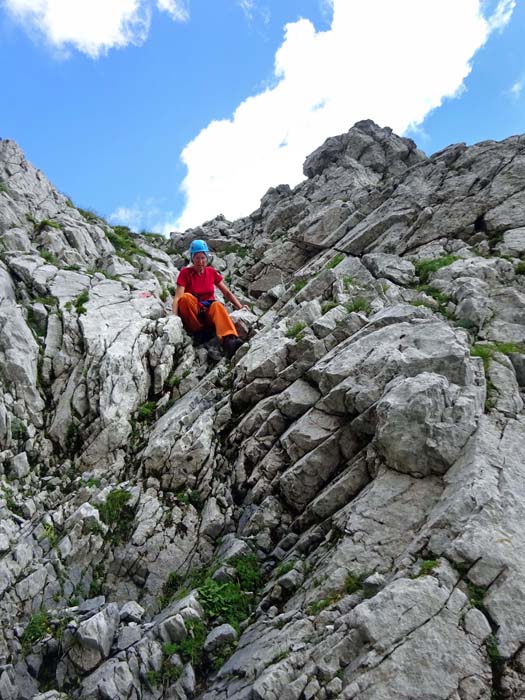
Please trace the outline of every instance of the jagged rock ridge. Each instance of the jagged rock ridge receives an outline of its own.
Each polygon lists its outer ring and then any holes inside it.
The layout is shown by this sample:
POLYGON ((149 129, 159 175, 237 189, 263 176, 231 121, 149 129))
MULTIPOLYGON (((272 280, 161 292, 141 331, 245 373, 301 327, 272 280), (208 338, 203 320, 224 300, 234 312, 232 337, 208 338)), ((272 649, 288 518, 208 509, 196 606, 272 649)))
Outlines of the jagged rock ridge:
POLYGON ((337 700, 519 699, 525 695, 523 388, 525 384, 525 138, 453 146, 427 159, 411 141, 364 121, 345 134, 329 140, 306 159, 304 183, 270 189, 253 215, 232 223, 221 217, 165 241, 112 228, 91 213, 79 211, 27 162, 13 141, 0 141, 0 465, 0 597, 4 621, 0 637, 0 698, 163 698, 337 700), (255 312, 233 314, 248 343, 227 364, 213 347, 196 347, 170 312, 170 292, 192 237, 208 238, 220 269, 255 312))

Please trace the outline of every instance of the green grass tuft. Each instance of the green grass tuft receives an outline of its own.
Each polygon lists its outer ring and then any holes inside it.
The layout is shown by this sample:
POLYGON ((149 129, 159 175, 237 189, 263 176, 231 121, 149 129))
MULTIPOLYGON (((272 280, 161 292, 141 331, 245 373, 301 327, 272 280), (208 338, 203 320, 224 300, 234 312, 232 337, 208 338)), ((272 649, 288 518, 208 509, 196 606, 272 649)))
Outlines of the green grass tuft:
POLYGON ((335 257, 331 259, 327 265, 326 264, 325 269, 332 269, 339 265, 345 258, 345 254, 341 253, 338 253, 335 257))
POLYGON ((135 244, 135 236, 127 226, 114 226, 112 230, 108 230, 106 234, 108 238, 114 247, 117 254, 129 262, 131 261, 133 255, 145 256, 145 252, 135 244))
POLYGON ((510 342, 501 342, 495 341, 491 343, 478 343, 471 346, 470 351, 471 356, 478 357, 482 359, 485 371, 487 372, 494 353, 499 352, 506 355, 513 353, 525 353, 525 346, 523 345, 510 342))
POLYGON ((337 303, 333 301, 329 301, 324 303, 321 307, 321 311, 323 315, 327 313, 329 311, 337 306, 337 303))
POLYGON ((50 623, 50 615, 45 609, 41 609, 32 615, 20 639, 23 649, 26 654, 30 651, 31 647, 38 641, 42 639, 51 632, 50 623))
POLYGON ((417 275, 422 283, 426 283, 432 273, 437 271, 442 268, 450 265, 461 258, 452 254, 435 259, 429 260, 421 260, 414 262, 417 275))
POLYGON ((365 298, 361 297, 357 297, 346 305, 346 308, 349 313, 356 312, 360 312, 369 313, 371 309, 371 305, 365 298))
POLYGON ((429 575, 439 564, 438 560, 434 559, 426 559, 421 562, 420 568, 418 576, 422 576, 429 575))
POLYGON ((124 541, 128 537, 134 517, 133 509, 128 504, 132 494, 123 489, 115 489, 109 493, 104 504, 97 506, 102 520, 112 531, 115 542, 124 541))
POLYGON ((137 413, 137 420, 141 422, 151 422, 155 418, 156 402, 148 401, 139 406, 137 413))
POLYGON ((47 262, 55 266, 58 266, 59 264, 58 258, 52 253, 49 251, 40 251, 39 253, 42 258, 47 262))
POLYGON ((298 293, 300 291, 306 286, 307 282, 307 280, 297 280, 293 285, 292 289, 294 293, 298 293))
POLYGON ((300 340, 301 331, 307 327, 307 324, 303 322, 298 322, 293 325, 286 333, 286 337, 292 338, 296 340, 300 340))
POLYGON ((78 315, 85 314, 86 312, 85 304, 89 301, 89 294, 87 290, 85 290, 78 295, 75 300, 74 305, 78 315))

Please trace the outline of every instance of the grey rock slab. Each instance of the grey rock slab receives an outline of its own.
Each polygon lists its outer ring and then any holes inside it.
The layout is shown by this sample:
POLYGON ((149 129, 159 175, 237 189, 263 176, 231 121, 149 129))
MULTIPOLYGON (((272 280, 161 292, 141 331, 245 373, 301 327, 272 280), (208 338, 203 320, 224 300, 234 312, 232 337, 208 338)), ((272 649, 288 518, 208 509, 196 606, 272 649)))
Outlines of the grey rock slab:
POLYGON ((135 601, 129 601, 120 607, 120 620, 127 622, 134 622, 138 623, 142 622, 145 612, 144 608, 135 601))
POLYGON ((506 231, 503 235, 503 240, 495 248, 500 255, 504 255, 521 256, 525 251, 525 227, 513 229, 506 231))
POLYGON ((164 620, 159 626, 159 634, 164 642, 178 642, 183 640, 187 635, 184 619, 181 614, 176 614, 164 620))
POLYGON ((344 470, 341 474, 328 485, 324 487, 320 494, 309 504, 305 511, 305 519, 308 523, 313 518, 323 520, 348 504, 370 481, 370 475, 368 471, 366 454, 359 454, 344 470))
POLYGON ((443 609, 450 595, 449 590, 440 586, 439 582, 433 577, 426 576, 415 580, 399 579, 393 582, 371 599, 363 602, 354 609, 350 617, 350 625, 356 628, 363 638, 379 651, 384 652, 435 616, 443 609))
POLYGON ((11 461, 10 470, 11 475, 16 479, 20 479, 25 477, 29 474, 30 468, 26 452, 21 452, 13 457, 11 461))
POLYGON ((9 273, 5 268, 3 264, 0 264, 0 301, 4 302, 7 301, 14 303, 16 300, 15 291, 13 281, 9 273))
POLYGON ((523 590, 523 564, 525 553, 525 538, 521 524, 523 520, 525 497, 522 480, 522 446, 525 439, 525 424, 522 417, 517 420, 508 419, 502 423, 495 416, 485 414, 475 435, 471 438, 462 455, 444 477, 446 486, 441 499, 430 513, 419 535, 428 539, 428 548, 437 554, 445 553, 451 560, 475 563, 469 572, 469 579, 477 585, 489 588, 483 601, 497 627, 497 642, 501 654, 506 657, 515 653, 525 639, 523 601, 525 597, 523 590))
POLYGON ((157 475, 169 470, 172 463, 178 460, 181 468, 179 473, 170 474, 174 490, 184 486, 191 478, 200 468, 209 456, 212 447, 214 409, 210 407, 211 401, 203 397, 199 391, 192 391, 184 396, 157 421, 149 437, 148 443, 141 454, 147 474, 157 475))
POLYGON ((108 656, 119 624, 120 618, 118 605, 111 603, 103 610, 87 620, 80 623, 77 632, 77 637, 80 645, 87 649, 97 651, 103 659, 108 656))
POLYGON ((124 650, 135 644, 140 640, 143 635, 142 629, 138 626, 126 625, 119 630, 117 641, 117 648, 119 651, 124 650))
POLYGON ((119 698, 138 697, 139 687, 138 678, 135 678, 128 663, 114 657, 103 664, 87 677, 82 680, 80 692, 82 697, 86 700, 97 700, 102 697, 109 698, 119 698), (130 695, 134 691, 134 695, 130 695))
POLYGON ((415 267, 409 260, 403 259, 396 255, 383 253, 370 253, 363 256, 362 260, 364 264, 372 273, 377 278, 385 278, 399 285, 409 285, 414 281, 415 275, 415 267))
POLYGON ((348 311, 342 306, 336 306, 328 311, 324 314, 312 324, 312 329, 318 338, 324 338, 334 331, 337 327, 348 315, 348 311))
POLYGON ((496 257, 492 258, 473 257, 471 258, 458 260, 447 266, 442 268, 431 274, 430 283, 433 284, 437 281, 447 281, 451 282, 460 278, 471 277, 484 281, 490 284, 498 284, 512 281, 514 274, 514 269, 512 263, 505 259, 496 257))
POLYGON ((302 379, 298 379, 277 396, 276 404, 280 411, 286 416, 290 418, 297 418, 307 411, 320 398, 320 394, 316 388, 302 379))
POLYGON ((326 484, 335 472, 341 461, 341 454, 337 436, 331 436, 297 461, 279 477, 279 488, 288 504, 296 511, 302 511, 306 506, 319 492, 324 484, 326 484))
POLYGON ((231 644, 237 641, 238 635, 235 629, 230 624, 223 624, 211 630, 204 641, 204 650, 207 652, 212 652, 227 644, 231 644))
POLYGON ((318 406, 331 412, 357 414, 365 411, 382 396, 386 384, 397 376, 413 376, 426 371, 444 375, 452 383, 462 386, 474 384, 479 373, 479 366, 471 361, 464 333, 452 329, 441 321, 415 319, 410 322, 395 323, 366 333, 366 327, 328 353, 308 373, 325 396, 318 406))
POLYGON ((498 411, 509 417, 514 418, 523 410, 523 401, 520 395, 518 383, 514 369, 510 359, 505 355, 501 353, 495 353, 488 367, 488 378, 491 382, 491 386, 488 390, 488 402, 498 411))
POLYGON ((314 449, 332 435, 340 428, 342 421, 337 417, 314 408, 303 415, 288 428, 283 434, 280 439, 282 445, 291 459, 295 461, 314 449))
POLYGON ((525 387, 525 354, 513 352, 509 354, 509 358, 512 363, 516 375, 516 379, 520 388, 525 387))
MULTIPOLYGON (((328 556, 314 565, 310 575, 311 581, 321 575, 323 583, 318 590, 307 590, 306 605, 343 590, 349 571, 355 575, 370 574, 376 571, 383 573, 389 569, 389 562, 396 560, 406 549, 420 531, 421 524, 440 500, 443 488, 439 477, 416 478, 378 466, 375 478, 361 490, 358 496, 352 499, 332 516, 332 525, 342 536, 336 542, 317 545, 319 552, 329 552, 328 556)), ((291 608, 294 603, 293 597, 288 604, 291 608)))
POLYGON ((492 631, 489 623, 484 614, 479 610, 474 608, 465 613, 464 622, 465 630, 477 639, 482 643, 488 638, 492 631))
POLYGON ((202 513, 202 519, 201 532, 213 539, 217 538, 223 530, 225 522, 225 517, 223 512, 219 506, 216 498, 212 496, 206 500, 202 513))
POLYGON ((5 300, 0 307, 0 363, 2 367, 6 385, 23 404, 27 415, 37 428, 42 426, 42 418, 41 414, 45 404, 37 388, 39 347, 30 331, 18 306, 5 300))
POLYGON ((247 384, 256 379, 265 378, 275 378, 280 371, 287 366, 287 347, 292 341, 278 328, 251 339, 249 350, 236 365, 234 384, 235 390, 247 384))
POLYGON ((445 376, 424 372, 414 377, 398 378, 389 383, 376 408, 377 422, 376 447, 389 466, 399 471, 421 476, 433 473, 440 474, 447 470, 459 456, 468 439, 476 428, 483 410, 484 391, 482 386, 462 387, 449 383, 445 376))
MULTIPOLYGON (((365 657, 351 665, 356 672, 354 683, 348 684, 354 688, 345 697, 367 700, 425 700, 431 697, 437 700, 448 700, 452 698, 489 698, 492 687, 492 673, 483 648, 480 649, 479 642, 464 634, 458 624, 458 613, 445 607, 431 618, 425 618, 424 608, 427 603, 433 610, 438 602, 434 597, 434 604, 420 600, 416 604, 414 611, 415 616, 421 613, 421 626, 414 630, 397 645, 387 657, 365 657), (429 660, 436 658, 436 650, 439 650, 439 663, 426 673, 421 673, 421 669, 429 660), (475 683, 468 682, 468 679, 475 679, 475 683), (472 695, 467 693, 475 690, 472 695)), ((394 625, 398 615, 394 612, 394 617, 385 621, 387 627, 394 625)))

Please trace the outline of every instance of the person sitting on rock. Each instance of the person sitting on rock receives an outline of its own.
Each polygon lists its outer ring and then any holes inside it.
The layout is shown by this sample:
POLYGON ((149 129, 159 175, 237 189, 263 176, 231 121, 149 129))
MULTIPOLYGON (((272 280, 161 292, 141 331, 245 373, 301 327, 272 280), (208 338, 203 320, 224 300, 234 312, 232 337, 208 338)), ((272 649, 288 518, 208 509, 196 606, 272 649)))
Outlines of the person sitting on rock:
POLYGON ((237 309, 248 308, 240 302, 224 283, 223 278, 215 269, 208 264, 210 254, 207 243, 202 240, 193 240, 190 246, 189 253, 191 265, 181 269, 176 282, 176 290, 172 305, 173 313, 180 316, 185 329, 199 340, 209 339, 216 334, 221 342, 225 355, 230 358, 242 344, 234 324, 223 304, 215 299, 215 286, 221 291, 225 298, 231 302, 237 309))

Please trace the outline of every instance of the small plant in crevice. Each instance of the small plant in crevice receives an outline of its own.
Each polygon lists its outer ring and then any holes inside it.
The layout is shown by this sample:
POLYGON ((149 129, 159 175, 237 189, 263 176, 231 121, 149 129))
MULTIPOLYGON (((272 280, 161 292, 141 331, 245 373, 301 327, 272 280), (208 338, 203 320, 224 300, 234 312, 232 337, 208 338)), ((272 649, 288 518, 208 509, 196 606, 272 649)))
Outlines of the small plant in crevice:
POLYGON ((13 493, 10 487, 6 485, 3 485, 4 491, 3 495, 5 499, 5 503, 8 510, 15 515, 22 516, 22 509, 15 500, 13 493))
POLYGON ((300 291, 306 286, 307 282, 307 280, 297 280, 293 285, 292 290, 294 293, 298 293, 300 291))
POLYGON ((154 420, 156 407, 156 402, 149 401, 144 403, 138 408, 137 413, 137 421, 142 422, 148 423, 154 420))
POLYGON ((307 326, 307 324, 303 322, 296 322, 292 327, 287 330, 286 335, 289 338, 291 338, 297 341, 301 340, 305 336, 301 333, 307 326))
POLYGON ((273 664, 279 663, 281 661, 285 659, 289 656, 289 651, 285 650, 276 653, 272 659, 271 662, 273 664))
POLYGON ((345 254, 341 253, 339 253, 335 256, 326 264, 325 269, 332 269, 339 265, 345 258, 345 254))
POLYGON ((49 523, 44 523, 43 525, 44 535, 48 540, 52 548, 56 548, 58 541, 58 537, 54 528, 53 524, 49 523))
POLYGON ((77 209, 79 212, 88 223, 105 223, 104 219, 101 217, 94 211, 90 209, 85 209, 78 207, 77 209))
POLYGON ((46 306, 55 307, 58 303, 58 299, 55 297, 50 295, 48 296, 40 296, 35 298, 34 302, 46 306))
POLYGON ((525 275, 525 262, 518 262, 514 269, 515 274, 518 275, 525 275))
POLYGON ((102 563, 100 563, 93 568, 91 581, 88 594, 91 597, 96 597, 102 595, 103 591, 104 575, 105 577, 104 567, 102 563))
POLYGON ((486 594, 486 588, 478 586, 468 581, 467 586, 467 590, 469 599, 472 606, 477 608, 484 611, 484 605, 483 601, 486 594))
POLYGON ((437 559, 425 559, 421 561, 419 571, 416 577, 429 575, 434 569, 438 566, 439 562, 437 559))
POLYGON ((486 644, 486 648, 487 654, 492 663, 502 663, 503 659, 498 648, 497 641, 494 635, 490 635, 487 639, 486 644))
POLYGON ((453 255, 447 255, 439 258, 419 260, 413 263, 417 274, 422 284, 426 283, 432 273, 450 265, 460 259, 460 257, 453 255))
POLYGON ((85 304, 89 301, 89 292, 85 290, 79 294, 74 301, 74 305, 78 315, 85 314, 86 312, 85 304))
POLYGON ((371 309, 371 305, 365 298, 361 297, 357 297, 350 301, 346 306, 348 313, 356 312, 360 312, 369 313, 371 309))
POLYGON ((323 303, 321 307, 321 311, 323 315, 324 315, 332 309, 336 307, 337 303, 333 301, 328 301, 324 303, 323 303))
MULTIPOLYGON (((453 315, 446 309, 452 298, 430 285, 423 284, 416 287, 416 290, 435 300, 438 305, 437 311, 450 320, 453 320, 453 315)), ((426 306, 434 310, 436 309, 429 303, 422 300, 418 300, 412 303, 413 306, 426 306)))
POLYGON ((114 247, 117 254, 130 263, 133 255, 146 256, 145 251, 140 248, 136 243, 135 233, 134 235, 128 226, 114 226, 113 229, 106 232, 107 237, 114 247))
POLYGON ((13 417, 11 421, 11 433, 12 439, 18 442, 26 442, 29 438, 29 434, 26 426, 19 418, 13 417))
POLYGON ((316 615, 323 610, 335 603, 343 597, 343 592, 335 592, 317 601, 310 603, 307 608, 307 614, 312 615, 316 615))
POLYGON ((192 619, 185 623, 188 634, 182 641, 178 642, 173 645, 173 653, 179 654, 182 660, 187 663, 191 663, 193 667, 198 669, 201 665, 203 657, 203 650, 204 644, 207 634, 207 629, 204 623, 198 619, 192 619))
POLYGON ((51 632, 49 612, 46 609, 42 608, 38 611, 33 613, 20 639, 24 653, 27 654, 35 643, 43 638, 51 632))
POLYGON ((55 266, 59 266, 59 261, 57 257, 52 253, 49 251, 42 250, 44 251, 39 251, 39 253, 40 257, 50 264, 55 266))
POLYGON ((51 219, 45 218, 41 220, 37 220, 34 216, 30 214, 26 214, 27 221, 33 225, 33 229, 35 233, 39 234, 43 232, 46 228, 61 229, 61 226, 58 222, 51 219))
POLYGON ((232 253, 243 259, 248 255, 249 251, 246 247, 244 247, 239 244, 232 244, 227 245, 221 252, 221 256, 232 253))
POLYGON ((152 687, 156 687, 162 686, 165 690, 170 685, 180 678, 183 668, 180 664, 175 664, 171 663, 171 657, 178 652, 178 645, 174 643, 165 643, 162 648, 162 661, 160 670, 155 671, 151 670, 146 673, 146 678, 152 687))
POLYGON ((348 291, 350 287, 358 285, 356 279, 351 276, 347 275, 346 274, 343 278, 343 287, 345 291, 348 291))
POLYGON ((174 597, 177 592, 180 588, 182 584, 182 580, 177 572, 173 570, 168 576, 165 582, 162 590, 162 594, 159 600, 159 604, 161 609, 162 609, 168 605, 174 597))
POLYGON ((477 343, 471 346, 470 351, 471 356, 482 358, 485 373, 487 373, 491 362, 495 353, 498 352, 507 355, 514 353, 525 353, 525 345, 511 342, 503 342, 496 341, 488 343, 477 343))
POLYGON ((199 600, 208 618, 219 624, 224 623, 228 623, 238 630, 239 624, 249 616, 252 610, 251 603, 252 597, 247 595, 242 589, 238 582, 227 582, 221 583, 209 577, 198 589, 199 600))
POLYGON ((492 687, 491 700, 503 700, 508 697, 504 691, 502 685, 502 680, 505 662, 505 660, 502 656, 498 647, 496 637, 492 634, 487 639, 485 643, 485 647, 488 659, 490 663, 492 672, 492 687))
POLYGON ((213 651, 212 665, 215 670, 219 670, 230 657, 234 652, 237 647, 237 642, 226 642, 219 647, 213 651))
POLYGON ((353 594, 358 592, 362 589, 363 585, 363 581, 366 577, 366 575, 359 575, 359 576, 349 573, 345 581, 345 594, 353 594))
POLYGON ((114 540, 118 543, 125 540, 129 535, 134 518, 134 510, 127 504, 131 498, 131 494, 127 491, 123 489, 115 489, 109 493, 104 503, 98 506, 101 519, 110 529, 114 540))
POLYGON ((66 454, 72 457, 78 453, 82 445, 82 439, 79 425, 72 421, 68 426, 64 438, 64 450, 66 454))
POLYGON ((297 562, 297 560, 289 560, 291 561, 281 563, 275 570, 275 576, 278 577, 282 576, 287 573, 288 573, 293 569, 297 562))

